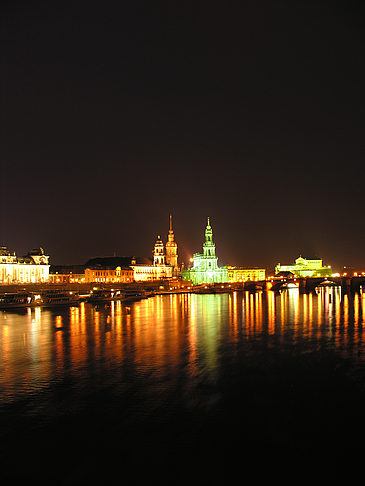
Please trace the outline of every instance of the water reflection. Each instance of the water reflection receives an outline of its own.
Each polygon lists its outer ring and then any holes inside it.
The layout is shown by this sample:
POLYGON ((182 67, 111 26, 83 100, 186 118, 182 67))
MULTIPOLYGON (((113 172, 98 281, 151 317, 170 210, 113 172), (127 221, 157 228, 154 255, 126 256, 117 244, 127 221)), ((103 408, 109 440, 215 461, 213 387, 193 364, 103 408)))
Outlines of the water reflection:
POLYGON ((286 290, 276 294, 272 292, 236 292, 229 294, 205 295, 175 295, 157 296, 134 303, 128 307, 118 302, 99 307, 83 303, 78 306, 64 309, 49 309, 35 308, 19 313, 3 311, 0 315, 0 350, 1 366, 0 377, 1 401, 5 403, 31 393, 45 389, 52 384, 74 377, 78 379, 78 386, 90 386, 90 380, 97 383, 107 379, 106 374, 113 370, 114 380, 125 381, 131 376, 153 377, 154 386, 173 380, 183 372, 192 382, 196 379, 216 380, 226 355, 246 352, 244 347, 260 340, 268 346, 302 346, 323 347, 360 360, 364 357, 363 313, 365 294, 349 294, 342 292, 340 287, 317 288, 315 293, 301 295, 297 289, 286 290))

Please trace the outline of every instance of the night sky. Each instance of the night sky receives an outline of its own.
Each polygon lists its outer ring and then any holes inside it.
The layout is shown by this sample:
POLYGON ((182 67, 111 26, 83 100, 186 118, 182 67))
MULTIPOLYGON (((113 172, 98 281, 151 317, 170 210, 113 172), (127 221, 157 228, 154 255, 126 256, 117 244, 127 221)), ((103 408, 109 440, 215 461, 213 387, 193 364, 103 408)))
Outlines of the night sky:
POLYGON ((0 243, 21 256, 32 248, 43 246, 54 264, 80 264, 94 256, 123 255, 150 256, 158 234, 166 241, 171 212, 181 261, 201 251, 207 217, 211 219, 219 264, 266 267, 292 262, 297 256, 319 257, 337 269, 345 265, 365 269, 364 127, 365 51, 363 2, 314 1, 164 2, 134 0, 106 2, 3 2, 1 9, 1 121, 0 243))

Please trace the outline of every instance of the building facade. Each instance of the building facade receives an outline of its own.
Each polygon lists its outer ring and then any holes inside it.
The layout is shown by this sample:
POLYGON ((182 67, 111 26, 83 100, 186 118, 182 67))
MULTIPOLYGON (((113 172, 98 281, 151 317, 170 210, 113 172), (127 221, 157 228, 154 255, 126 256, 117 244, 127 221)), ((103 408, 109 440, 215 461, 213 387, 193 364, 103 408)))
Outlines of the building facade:
POLYGON ((166 250, 160 235, 157 238, 152 253, 152 258, 134 257, 102 257, 94 258, 88 261, 85 266, 85 282, 100 282, 98 283, 111 282, 122 283, 172 279, 178 275, 178 263, 177 244, 174 238, 174 233, 172 227, 172 217, 170 214, 170 226, 166 246, 166 250))
POLYGON ((43 248, 31 250, 25 257, 17 257, 15 253, 11 254, 7 247, 0 247, 0 284, 33 283, 43 283, 48 281, 49 277, 49 256, 44 254, 43 248))
POLYGON ((84 281, 87 283, 91 282, 100 283, 129 283, 133 282, 134 278, 134 272, 132 268, 123 268, 119 266, 112 268, 89 268, 85 269, 85 276, 84 281))
POLYGON ((136 282, 141 281, 159 280, 166 279, 171 279, 173 276, 173 267, 169 264, 166 263, 166 256, 163 242, 162 241, 159 234, 154 246, 153 253, 153 265, 147 265, 139 264, 136 262, 132 262, 131 266, 134 272, 134 279, 136 282))
POLYGON ((51 265, 49 272, 49 283, 59 284, 66 283, 81 283, 85 282, 85 269, 84 265, 51 265))
POLYGON ((259 281, 265 280, 266 276, 266 270, 262 268, 247 268, 231 266, 227 266, 228 274, 228 281, 231 282, 259 281))
POLYGON ((165 246, 159 234, 158 236, 153 251, 153 264, 140 264, 132 262, 131 266, 134 271, 134 278, 136 282, 141 281, 160 280, 176 278, 179 274, 177 242, 176 243, 172 226, 172 215, 170 215, 170 223, 168 235, 168 239, 165 246))
POLYGON ((208 216, 207 225, 205 231, 205 241, 203 244, 203 253, 196 253, 193 257, 193 264, 192 268, 182 270, 182 280, 191 281, 193 285, 208 283, 210 284, 228 282, 228 272, 227 267, 218 267, 218 258, 215 252, 215 245, 213 241, 213 233, 209 218, 208 216))
POLYGON ((300 257, 296 259, 294 265, 282 265, 278 263, 275 268, 275 273, 276 275, 282 272, 290 272, 296 277, 328 277, 332 276, 332 270, 331 266, 323 266, 322 259, 308 259, 300 257))
POLYGON ((136 260, 131 257, 117 257, 98 257, 92 259, 85 263, 84 280, 87 283, 93 282, 98 283, 130 283, 134 281, 134 272, 131 266, 131 262, 136 260))

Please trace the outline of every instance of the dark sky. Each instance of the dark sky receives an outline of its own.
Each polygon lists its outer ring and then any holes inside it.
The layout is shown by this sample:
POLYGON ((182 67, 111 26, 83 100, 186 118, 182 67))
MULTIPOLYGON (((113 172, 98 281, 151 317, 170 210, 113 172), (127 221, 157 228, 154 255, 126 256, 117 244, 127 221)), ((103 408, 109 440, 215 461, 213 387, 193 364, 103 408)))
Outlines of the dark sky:
POLYGON ((35 247, 43 246, 54 264, 81 263, 97 255, 150 255, 158 233, 166 240, 170 211, 173 215, 175 234, 182 260, 201 250, 207 216, 211 219, 220 264, 273 267, 277 262, 288 263, 298 256, 318 256, 336 268, 344 265, 365 266, 364 133, 365 69, 364 8, 362 2, 309 1, 165 2, 135 0, 107 2, 3 2, 1 9, 1 121, 0 243, 20 255, 35 247))

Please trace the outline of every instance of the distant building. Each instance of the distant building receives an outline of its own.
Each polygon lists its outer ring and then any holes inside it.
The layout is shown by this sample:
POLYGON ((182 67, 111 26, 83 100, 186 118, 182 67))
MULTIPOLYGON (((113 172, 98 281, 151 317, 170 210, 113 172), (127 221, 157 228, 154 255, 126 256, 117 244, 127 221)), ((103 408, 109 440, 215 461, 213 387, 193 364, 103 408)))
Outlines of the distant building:
POLYGON ((228 281, 231 282, 259 281, 265 280, 266 270, 262 268, 247 268, 231 266, 227 266, 228 274, 228 281))
POLYGON ((332 276, 332 268, 329 266, 323 266, 322 259, 308 259, 300 257, 296 259, 294 265, 282 265, 278 263, 275 268, 275 275, 281 274, 281 272, 290 272, 296 277, 328 277, 332 276))
POLYGON ((182 270, 182 279, 185 280, 190 281, 195 285, 205 283, 217 283, 228 282, 228 272, 227 267, 218 267, 218 258, 215 253, 215 245, 212 238, 213 232, 208 218, 205 234, 205 241, 203 244, 203 253, 196 253, 193 257, 193 264, 192 268, 182 270))
POLYGON ((90 260, 85 264, 84 281, 87 283, 95 282, 96 283, 130 283, 134 281, 134 272, 131 263, 133 261, 133 257, 98 257, 90 260))
POLYGON ((166 249, 159 234, 153 248, 152 259, 139 257, 105 257, 95 258, 87 262, 85 268, 85 282, 121 282, 126 283, 135 281, 137 282, 170 279, 177 276, 179 271, 178 262, 177 244, 174 239, 174 233, 172 227, 172 217, 170 214, 170 225, 166 249))
POLYGON ((27 283, 40 283, 47 282, 49 277, 49 256, 45 254, 42 248, 31 250, 25 257, 17 257, 15 253, 11 254, 7 247, 0 247, 0 284, 27 283))
POLYGON ((171 279, 179 275, 177 244, 174 238, 174 234, 172 226, 172 217, 170 214, 170 223, 168 236, 168 240, 165 247, 159 234, 158 236, 153 251, 153 262, 146 264, 131 261, 131 266, 134 271, 134 277, 135 281, 145 281, 171 279))
POLYGON ((153 255, 153 263, 149 264, 141 264, 132 261, 131 266, 134 272, 134 281, 147 281, 154 280, 171 279, 173 276, 173 267, 169 264, 166 263, 166 257, 163 243, 159 235, 154 246, 153 255))
POLYGON ((49 282, 54 284, 67 283, 81 283, 85 282, 85 269, 84 265, 51 265, 49 272, 49 282))

